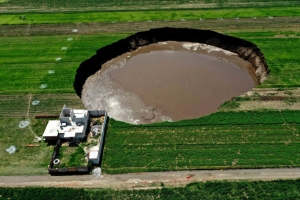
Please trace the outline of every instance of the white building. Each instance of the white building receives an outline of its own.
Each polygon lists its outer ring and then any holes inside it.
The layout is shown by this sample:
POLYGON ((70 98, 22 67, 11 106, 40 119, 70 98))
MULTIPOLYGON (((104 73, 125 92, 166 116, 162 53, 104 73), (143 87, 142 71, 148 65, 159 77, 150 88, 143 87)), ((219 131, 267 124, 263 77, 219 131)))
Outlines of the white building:
POLYGON ((59 120, 51 120, 49 121, 45 130, 43 136, 46 140, 57 140, 58 138, 67 139, 72 139, 76 138, 81 139, 85 137, 86 130, 88 125, 89 112, 86 110, 75 110, 68 108, 64 106, 60 115, 59 120))

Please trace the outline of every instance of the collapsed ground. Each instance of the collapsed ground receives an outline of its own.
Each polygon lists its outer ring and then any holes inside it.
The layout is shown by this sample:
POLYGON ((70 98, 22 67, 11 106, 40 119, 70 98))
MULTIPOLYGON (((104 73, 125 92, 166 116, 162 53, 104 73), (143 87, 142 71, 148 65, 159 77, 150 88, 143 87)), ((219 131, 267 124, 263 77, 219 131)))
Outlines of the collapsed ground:
MULTIPOLYGON (((181 11, 180 18, 174 18, 169 21, 160 20, 144 21, 137 18, 132 22, 121 22, 109 17, 104 22, 94 23, 93 18, 90 22, 79 23, 77 17, 87 13, 78 13, 75 18, 62 18, 58 15, 45 17, 41 14, 32 22, 27 13, 27 20, 19 20, 23 13, 6 14, 2 20, 12 19, 7 26, 1 23, 0 54, 0 133, 0 156, 3 160, 0 165, 0 175, 35 174, 46 174, 53 147, 43 143, 38 146, 30 147, 36 134, 41 136, 47 123, 48 119, 33 119, 36 114, 59 114, 63 104, 73 108, 83 108, 80 99, 76 96, 72 86, 77 67, 84 60, 95 54, 95 51, 101 47, 126 37, 134 32, 161 26, 202 28, 213 30, 247 40, 257 45, 264 54, 271 71, 266 82, 247 95, 234 99, 220 108, 221 112, 210 116, 210 124, 203 123, 202 119, 171 124, 157 125, 146 127, 133 127, 111 120, 104 152, 103 170, 108 173, 210 168, 243 168, 300 166, 297 146, 299 142, 299 106, 300 64, 298 46, 300 38, 299 17, 296 12, 290 12, 289 16, 283 16, 289 11, 297 11, 297 8, 282 7, 278 10, 270 8, 270 12, 254 19, 257 12, 250 8, 245 18, 238 18, 238 13, 228 14, 228 10, 211 11, 215 18, 200 20, 187 11, 181 11), (30 120, 30 128, 20 129, 18 125, 23 120, 30 120), (9 155, 5 150, 12 145, 16 145, 17 153, 9 155), (54 20, 52 24, 35 23, 42 17, 49 21, 54 20), (40 104, 35 106, 31 104, 33 100, 40 100, 40 104), (282 111, 283 108, 296 110, 292 112, 282 111), (224 124, 220 124, 220 118, 214 116, 222 116, 224 124), (42 84, 47 84, 47 88, 41 88, 42 84), (141 158, 147 158, 144 164, 141 158), (246 120, 240 122, 241 116, 246 120), (287 10, 282 14, 279 10, 287 10), (55 73, 48 73, 51 69, 55 73), (245 113, 246 110, 253 110, 245 113), (288 116, 293 116, 291 120, 288 116)), ((157 11, 157 16, 163 16, 163 11, 157 11)), ((201 10, 192 10, 199 14, 201 10)))

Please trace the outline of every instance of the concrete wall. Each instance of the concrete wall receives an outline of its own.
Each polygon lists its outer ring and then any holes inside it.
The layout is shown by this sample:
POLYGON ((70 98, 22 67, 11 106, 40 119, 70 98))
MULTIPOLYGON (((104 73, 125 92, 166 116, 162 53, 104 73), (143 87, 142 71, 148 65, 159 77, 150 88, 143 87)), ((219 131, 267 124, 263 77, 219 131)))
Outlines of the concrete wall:
POLYGON ((104 110, 88 110, 88 112, 90 116, 91 117, 95 117, 106 116, 106 111, 104 110))
POLYGON ((96 159, 90 160, 93 164, 97 165, 101 164, 99 163, 102 157, 103 153, 104 145, 106 134, 108 118, 107 113, 105 110, 100 110, 98 111, 94 110, 90 111, 89 109, 89 113, 91 117, 96 117, 105 116, 105 118, 103 123, 101 132, 101 136, 99 140, 100 146, 99 144, 98 154, 98 158, 96 159))

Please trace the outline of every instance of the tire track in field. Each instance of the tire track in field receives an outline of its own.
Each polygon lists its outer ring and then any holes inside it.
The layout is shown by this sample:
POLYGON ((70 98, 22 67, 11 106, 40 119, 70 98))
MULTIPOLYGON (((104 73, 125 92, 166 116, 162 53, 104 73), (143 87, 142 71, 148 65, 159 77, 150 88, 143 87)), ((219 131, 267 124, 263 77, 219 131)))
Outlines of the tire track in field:
POLYGON ((29 36, 30 34, 30 32, 31 24, 29 24, 26 29, 25 34, 25 35, 29 36))
POLYGON ((29 97, 28 104, 28 108, 26 112, 26 117, 29 123, 29 127, 28 125, 30 131, 33 135, 37 137, 37 135, 33 130, 31 125, 31 121, 29 115, 31 105, 32 95, 30 92, 29 97))

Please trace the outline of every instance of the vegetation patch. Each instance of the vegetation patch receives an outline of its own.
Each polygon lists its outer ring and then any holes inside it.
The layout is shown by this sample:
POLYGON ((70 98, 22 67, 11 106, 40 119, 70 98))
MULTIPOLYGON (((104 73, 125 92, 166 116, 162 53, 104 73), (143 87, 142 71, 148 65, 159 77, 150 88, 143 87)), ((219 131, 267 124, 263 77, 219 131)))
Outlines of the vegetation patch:
MULTIPOLYGON (((20 129, 18 125, 21 118, 12 118, 6 119, 0 118, 0 156, 2 160, 0 164, 0 175, 22 175, 43 174, 47 174, 47 168, 50 159, 53 152, 53 146, 49 146, 42 141, 38 143, 33 143, 35 136, 30 130, 28 125, 26 128, 20 129), (7 154, 6 149, 13 145, 18 150, 12 154, 7 154)), ((43 133, 44 129, 46 126, 46 120, 40 120, 32 119, 30 125, 35 133, 43 133)))
POLYGON ((81 146, 62 146, 59 151, 58 159, 60 160, 59 168, 72 167, 86 166, 88 163, 88 161, 85 155, 86 154, 81 146))
POLYGON ((169 20, 174 21, 187 20, 212 19, 220 19, 237 18, 235 17, 244 18, 263 17, 267 18, 271 16, 274 17, 287 17, 297 16, 300 10, 300 7, 271 7, 265 8, 261 7, 251 8, 237 8, 233 9, 229 8, 215 9, 202 9, 194 10, 190 9, 176 10, 167 10, 133 11, 98 12, 90 12, 52 13, 27 13, 25 17, 15 14, 1 14, 0 25, 7 24, 7 25, 26 24, 55 24, 62 23, 95 22, 116 22, 141 21, 145 21, 149 20, 154 21, 158 21, 169 20))
POLYGON ((102 166, 102 170, 108 173, 124 173, 140 171, 190 170, 193 169, 216 169, 239 168, 289 167, 300 167, 300 158, 297 148, 299 141, 300 122, 299 111, 253 111, 249 112, 220 112, 204 117, 198 119, 181 121, 172 123, 168 122, 146 125, 132 125, 116 121, 111 119, 109 125, 104 152, 104 156, 102 166))

